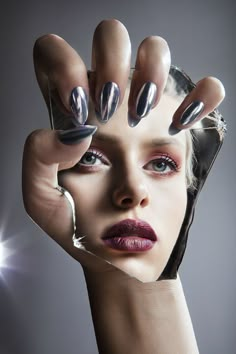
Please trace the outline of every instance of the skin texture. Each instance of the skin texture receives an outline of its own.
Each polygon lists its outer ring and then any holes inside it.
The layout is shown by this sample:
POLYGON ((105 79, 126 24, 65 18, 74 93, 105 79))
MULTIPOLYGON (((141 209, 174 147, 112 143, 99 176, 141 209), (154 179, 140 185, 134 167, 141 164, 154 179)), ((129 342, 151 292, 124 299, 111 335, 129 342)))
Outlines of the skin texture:
POLYGON ((178 235, 186 207, 185 157, 185 136, 182 131, 174 137, 184 146, 172 149, 170 144, 161 147, 157 153, 171 149, 170 154, 180 155, 181 165, 179 172, 165 177, 155 177, 146 167, 149 160, 150 150, 141 149, 142 143, 163 136, 170 138, 168 128, 173 118, 174 125, 180 129, 188 129, 194 122, 184 127, 180 127, 179 120, 186 107, 193 101, 204 101, 204 109, 198 119, 202 118, 219 105, 224 96, 224 89, 220 81, 214 78, 204 78, 180 105, 168 97, 162 96, 170 66, 170 52, 166 41, 158 36, 154 36, 144 39, 138 48, 135 69, 129 94, 126 90, 130 66, 131 48, 129 35, 123 24, 116 20, 103 20, 95 30, 93 42, 91 72, 88 80, 87 69, 80 56, 68 43, 58 36, 49 34, 39 38, 34 45, 34 61, 36 76, 45 101, 49 109, 48 85, 50 86, 52 98, 59 109, 67 116, 71 115, 70 99, 71 91, 78 86, 82 87, 98 109, 101 90, 104 84, 111 81, 116 83, 121 91, 118 110, 106 125, 101 125, 94 116, 90 116, 89 123, 99 126, 98 132, 111 132, 119 136, 120 144, 103 145, 106 153, 113 164, 111 169, 108 164, 100 170, 90 173, 79 173, 76 166, 90 146, 92 140, 91 136, 74 145, 65 145, 59 140, 57 131, 38 130, 30 134, 26 141, 23 160, 22 180, 23 198, 26 211, 35 222, 69 254, 82 264, 84 270, 99 349, 100 353, 119 354, 198 353, 196 342, 181 285, 179 279, 155 282, 166 262, 178 235), (158 245, 146 254, 120 257, 101 246, 101 232, 108 226, 127 217, 143 219, 150 223, 159 237, 158 245), (117 268, 105 262, 101 258, 74 247, 71 238, 73 232, 72 211, 67 199, 58 190, 58 172, 73 168, 73 171, 60 173, 60 182, 75 196, 78 230, 89 238, 86 247, 115 264, 117 268), (157 95, 153 104, 151 113, 134 128, 130 128, 127 123, 127 111, 135 118, 136 110, 136 101, 140 90, 147 81, 153 82, 157 87, 157 95), (114 167, 113 149, 119 150, 120 169, 114 167), (90 188, 93 181, 100 188, 90 188), (127 272, 139 279, 130 278, 127 272))
MULTIPOLYGON (((103 20, 95 30, 93 41, 92 56, 92 67, 93 71, 88 80, 87 69, 80 56, 66 41, 54 34, 44 35, 37 40, 34 47, 34 61, 36 76, 45 101, 49 109, 48 83, 51 89, 51 95, 59 109, 67 116, 71 115, 70 98, 71 91, 78 86, 82 87, 91 98, 94 106, 98 108, 98 97, 104 84, 109 81, 116 82, 120 89, 120 97, 118 109, 122 104, 130 70, 130 62, 131 48, 129 36, 126 28, 118 20, 103 20), (105 59, 106 65, 100 65, 105 59), (119 51, 119 55, 112 55, 119 51)), ((70 254, 78 260, 79 259, 68 235, 73 235, 73 227, 71 213, 71 208, 66 198, 62 198, 61 194, 56 188, 58 184, 58 172, 73 167, 80 159, 87 150, 91 142, 91 136, 74 145, 65 145, 60 142, 56 131, 44 130, 37 130, 29 135, 26 141, 23 160, 22 185, 24 203, 26 210, 30 216, 41 228, 70 254)), ((169 70, 170 62, 170 52, 166 41, 156 35, 143 40, 137 51, 136 68, 131 83, 131 88, 129 94, 127 111, 135 116, 137 96, 144 83, 148 81, 154 82, 157 86, 157 96, 153 107, 158 103, 162 95, 169 70)), ((206 115, 214 108, 218 106, 224 96, 224 90, 222 84, 216 79, 205 78, 186 98, 180 105, 176 105, 173 117, 176 127, 182 113, 192 100, 203 100, 204 94, 204 110, 200 116, 206 115), (207 82, 207 91, 206 86, 203 82, 207 82)), ((94 124, 99 125, 98 121, 94 119, 94 124)), ((138 132, 139 125, 133 129, 138 132)), ((184 127, 188 128, 195 122, 184 127)), ((112 124, 113 119, 106 124, 112 124)), ((142 121, 138 123, 142 126, 142 121)))
POLYGON ((114 271, 96 272, 96 275, 85 268, 85 276, 99 351, 100 354, 168 354, 172 353, 179 354, 197 354, 199 353, 186 302, 179 277, 175 280, 167 280, 156 282, 142 283, 122 272, 114 271))
MULTIPOLYGON (((34 48, 34 60, 36 76, 43 95, 49 108, 48 83, 50 87, 52 98, 61 111, 66 115, 71 115, 70 94, 74 87, 81 86, 92 100, 94 107, 98 108, 99 94, 104 84, 109 81, 115 82, 120 90, 120 97, 117 112, 107 124, 113 126, 114 130, 120 129, 121 125, 112 123, 121 119, 115 115, 119 114, 126 123, 125 127, 133 134, 140 132, 132 141, 139 141, 145 134, 139 130, 144 127, 144 122, 151 120, 152 114, 159 105, 170 67, 170 51, 166 42, 162 37, 154 36, 145 38, 138 48, 135 69, 131 82, 129 94, 125 93, 130 67, 131 46, 127 29, 118 20, 103 20, 97 27, 94 33, 92 52, 92 70, 88 80, 87 69, 80 56, 68 43, 58 36, 49 34, 39 38, 36 42, 34 48), (151 112, 148 117, 143 119, 133 130, 127 126, 127 112, 135 118, 136 106, 136 101, 140 90, 146 81, 152 81, 157 87, 157 94, 151 112), (120 114, 123 101, 125 96, 125 112, 120 114)), ((74 145, 64 145, 59 141, 57 131, 39 130, 30 134, 26 141, 23 160, 23 176, 22 181, 24 202, 26 210, 31 217, 40 227, 69 253, 79 261, 78 250, 74 249, 71 239, 73 228, 71 208, 68 202, 57 189, 58 183, 58 172, 73 167, 81 158, 90 146, 91 136, 74 145)), ((204 101, 204 109, 198 119, 207 114, 220 103, 224 95, 224 89, 219 80, 212 78, 203 78, 181 104, 176 104, 165 121, 165 135, 172 120, 177 128, 183 110, 194 100, 204 101)), ((181 207, 180 215, 176 215, 176 226, 167 206, 165 219, 170 219, 173 226, 172 244, 165 253, 165 259, 173 246, 182 217, 184 208, 181 207)), ((81 208, 78 204, 78 198, 76 198, 77 208, 83 215, 88 225, 89 210, 85 211, 85 207, 81 208)), ((107 225, 102 226, 104 214, 98 224, 100 229, 96 231, 97 236, 101 235, 101 229, 107 225)), ((94 116, 92 123, 99 126, 99 130, 108 128, 102 127, 94 116)), ((155 232, 162 237, 162 231, 157 223, 155 232)), ((127 265, 132 275, 132 269, 137 268, 135 263, 127 265)), ((123 215, 118 213, 113 222, 123 219, 123 215)), ((80 232, 85 236, 89 230, 83 230, 81 225, 80 232)), ((152 122, 153 128, 149 129, 157 132, 160 127, 155 127, 152 122)), ((172 190, 174 201, 178 200, 175 196, 176 191, 172 190)), ((151 278, 156 277, 157 273, 150 272, 151 278)), ((130 214, 132 218, 137 218, 136 212, 130 214)), ((168 179, 161 179, 163 187, 168 179)), ((101 250, 101 255, 107 258, 107 254, 101 250)), ((160 263, 160 269, 165 264, 164 259, 160 263)), ((160 206, 156 200, 154 208, 160 206)), ((186 190, 182 189, 184 199, 186 190)), ((153 178, 146 178, 151 181, 153 186, 153 178)), ((184 127, 188 128, 195 122, 184 127)), ((181 138, 181 132, 176 136, 181 138)), ((93 235, 95 230, 87 235, 93 235)), ((159 191, 155 189, 154 195, 159 191)), ((156 121, 164 121, 160 119, 156 121)))
POLYGON ((95 115, 91 113, 88 120, 88 124, 97 124, 98 128, 92 139, 88 152, 99 153, 101 157, 94 155, 91 163, 91 156, 86 153, 79 163, 69 172, 60 173, 59 183, 72 195, 75 203, 77 226, 77 236, 81 237, 85 235, 82 242, 86 249, 107 260, 119 268, 142 281, 155 281, 160 275, 169 257, 177 238, 186 211, 186 136, 183 131, 175 137, 168 136, 168 129, 173 113, 179 103, 176 99, 164 94, 158 106, 135 128, 128 127, 127 118, 127 103, 129 92, 127 88, 125 99, 109 124, 98 124, 95 115), (143 220, 153 228, 158 238, 153 248, 149 251, 132 253, 125 251, 118 251, 106 246, 102 240, 103 232, 109 227, 124 219, 143 220), (155 158, 164 163, 161 168, 155 165, 155 158), (177 165, 177 168, 164 160, 165 156, 177 165), (157 141, 159 145, 153 145, 152 141, 157 141))
MULTIPOLYGON (((70 102, 70 94, 73 88, 80 85, 92 99, 95 107, 98 107, 99 95, 104 84, 109 81, 116 82, 120 89, 120 97, 119 106, 122 103, 127 83, 130 70, 131 47, 129 35, 127 30, 122 23, 114 19, 102 21, 95 30, 93 39, 91 67, 92 71, 88 81, 86 67, 80 56, 67 42, 57 35, 52 34, 44 35, 37 40, 34 47, 34 61, 36 76, 41 90, 47 105, 49 105, 48 96, 48 80, 50 83, 54 99, 62 111, 67 114, 71 113, 70 102)), ((134 116, 136 110, 135 106, 138 93, 145 82, 150 81, 154 82, 158 86, 157 95, 154 107, 158 102, 163 92, 167 78, 171 61, 171 55, 167 42, 162 38, 158 36, 151 36, 144 39, 141 43, 137 51, 135 67, 136 70, 133 76, 129 99, 129 110, 134 116)), ((207 77, 202 79, 193 91, 187 96, 185 101, 179 105, 174 118, 175 126, 179 125, 178 121, 182 113, 191 102, 196 100, 204 102, 204 109, 198 119, 204 117, 220 104, 224 97, 225 93, 223 85, 218 79, 211 77, 207 77)), ((183 128, 189 128, 193 124, 189 124, 183 128)))

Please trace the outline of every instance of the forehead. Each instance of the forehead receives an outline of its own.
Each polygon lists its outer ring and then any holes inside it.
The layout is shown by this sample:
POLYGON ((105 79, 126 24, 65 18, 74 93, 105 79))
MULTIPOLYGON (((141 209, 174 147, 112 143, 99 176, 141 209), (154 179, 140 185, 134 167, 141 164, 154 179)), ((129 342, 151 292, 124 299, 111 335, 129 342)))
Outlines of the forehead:
POLYGON ((101 142, 112 136, 113 141, 121 143, 125 145, 144 144, 147 142, 158 141, 170 144, 176 144, 182 148, 186 148, 186 133, 183 131, 174 136, 170 136, 168 132, 169 127, 172 121, 173 114, 177 109, 180 104, 180 100, 167 94, 163 94, 157 106, 150 112, 148 116, 142 119, 136 127, 130 127, 128 124, 128 101, 129 89, 127 89, 123 102, 111 119, 105 124, 99 123, 93 111, 95 110, 90 110, 87 124, 98 125, 98 129, 92 139, 99 139, 101 142))

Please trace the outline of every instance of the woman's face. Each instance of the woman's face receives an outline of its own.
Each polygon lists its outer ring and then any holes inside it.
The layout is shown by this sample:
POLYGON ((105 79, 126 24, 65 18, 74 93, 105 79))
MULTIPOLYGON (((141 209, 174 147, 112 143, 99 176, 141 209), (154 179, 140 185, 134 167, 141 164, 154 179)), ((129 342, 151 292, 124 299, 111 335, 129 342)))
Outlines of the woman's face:
POLYGON ((107 124, 100 124, 94 114, 90 114, 87 124, 97 125, 98 129, 93 137, 91 145, 88 151, 74 168, 62 175, 61 184, 70 192, 74 199, 76 207, 77 237, 85 236, 82 241, 84 247, 91 252, 107 260, 120 269, 142 281, 155 281, 161 274, 168 260, 176 241, 184 218, 187 200, 186 181, 186 132, 181 132, 173 137, 168 134, 168 128, 172 120, 173 114, 179 105, 179 101, 174 98, 164 94, 158 106, 133 129, 127 124, 127 103, 129 90, 127 90, 124 101, 116 113, 107 124))

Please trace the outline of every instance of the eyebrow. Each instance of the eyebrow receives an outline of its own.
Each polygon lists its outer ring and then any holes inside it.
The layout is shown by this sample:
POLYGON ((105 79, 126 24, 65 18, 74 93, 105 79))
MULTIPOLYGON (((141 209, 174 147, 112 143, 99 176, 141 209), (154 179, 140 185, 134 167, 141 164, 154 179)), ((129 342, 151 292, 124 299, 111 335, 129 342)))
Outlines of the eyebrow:
POLYGON ((150 145, 154 147, 159 146, 172 145, 176 145, 176 146, 184 148, 185 147, 183 143, 183 142, 178 139, 174 138, 170 138, 166 137, 165 138, 161 138, 151 139, 150 143, 147 144, 150 145))
MULTIPOLYGON (((183 148, 185 148, 185 146, 182 141, 174 137, 163 137, 159 138, 154 138, 149 140, 151 141, 147 141, 143 144, 144 146, 145 147, 160 147, 168 145, 174 145, 183 148)), ((99 133, 98 133, 94 135, 93 140, 95 140, 101 142, 112 144, 120 144, 120 140, 117 136, 109 134, 99 133)))
POLYGON ((119 138, 115 137, 117 136, 111 135, 109 133, 109 135, 102 133, 97 133, 93 136, 93 140, 98 140, 102 142, 116 143, 117 145, 119 142, 119 138))

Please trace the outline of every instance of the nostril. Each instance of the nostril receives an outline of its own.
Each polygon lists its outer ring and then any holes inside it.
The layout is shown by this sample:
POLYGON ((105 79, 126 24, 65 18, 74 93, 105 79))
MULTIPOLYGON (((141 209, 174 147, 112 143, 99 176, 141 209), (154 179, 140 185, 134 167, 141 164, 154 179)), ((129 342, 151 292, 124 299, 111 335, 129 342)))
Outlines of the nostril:
POLYGON ((130 198, 125 198, 122 200, 122 204, 126 206, 132 204, 132 199, 130 198))
POLYGON ((124 185, 119 188, 114 190, 112 194, 112 201, 114 205, 119 207, 120 208, 128 209, 138 207, 138 206, 143 208, 147 206, 149 203, 149 197, 148 192, 144 186, 138 186, 134 188, 133 186, 128 186, 124 185))
POLYGON ((143 198, 140 204, 142 208, 143 207, 144 207, 148 205, 148 198, 144 198, 144 200, 143 198))

